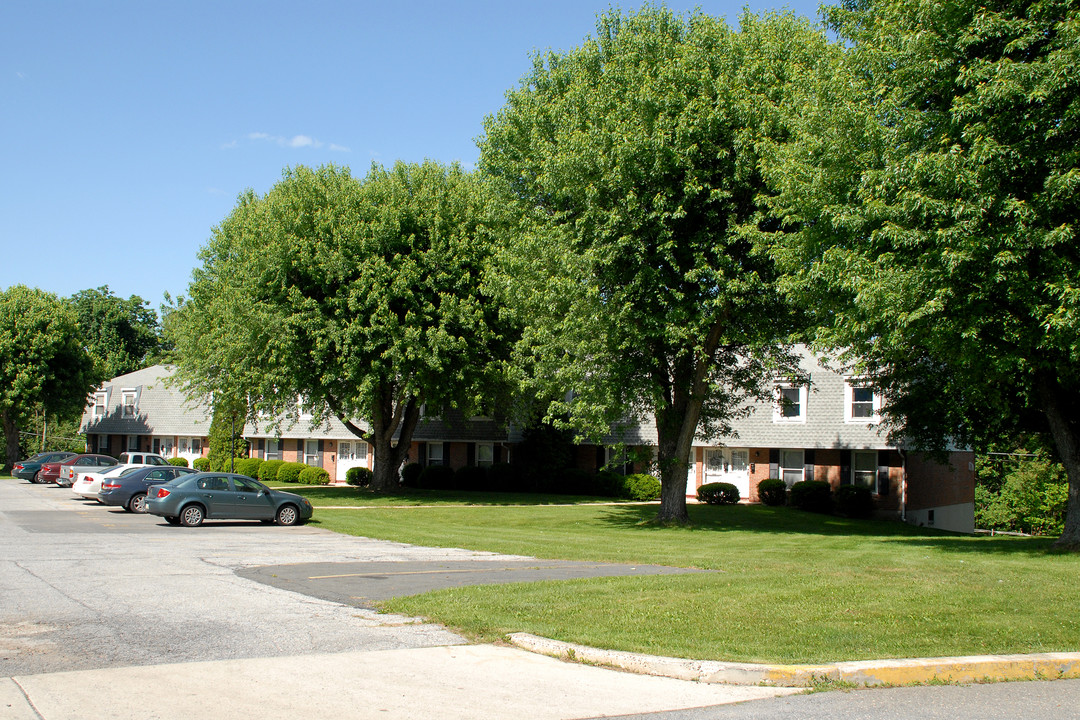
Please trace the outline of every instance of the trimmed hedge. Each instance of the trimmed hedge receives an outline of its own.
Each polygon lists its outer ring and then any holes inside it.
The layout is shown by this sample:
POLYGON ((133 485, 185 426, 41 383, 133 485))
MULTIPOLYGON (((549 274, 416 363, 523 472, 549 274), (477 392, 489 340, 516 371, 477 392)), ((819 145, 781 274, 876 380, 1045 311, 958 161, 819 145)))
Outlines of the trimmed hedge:
POLYGON ((277 474, 279 469, 285 462, 281 460, 267 460, 262 463, 258 470, 258 479, 263 482, 273 482, 277 480, 277 474))
POLYGON ((173 466, 184 467, 189 467, 188 459, 181 457, 175 457, 167 459, 168 464, 173 466))
POLYGON ((790 492, 791 504, 800 509, 815 513, 830 514, 832 510, 831 486, 825 481, 804 481, 793 483, 790 492))
POLYGON ((848 485, 842 485, 835 494, 836 508, 838 514, 851 518, 867 519, 873 517, 875 508, 871 490, 862 486, 848 485))
POLYGON ((766 505, 771 506, 780 506, 786 504, 787 494, 787 487, 785 481, 778 479, 767 479, 758 483, 757 489, 760 501, 766 505))
POLYGON ((237 458, 234 463, 235 472, 253 478, 258 478, 259 468, 265 461, 259 458, 237 458))
POLYGON ((472 491, 483 491, 487 489, 488 479, 488 468, 481 466, 463 466, 456 471, 453 482, 456 489, 472 491))
POLYGON ((508 463, 495 463, 487 470, 487 489, 491 491, 501 492, 519 489, 516 486, 520 479, 519 474, 513 466, 508 463))
POLYGON ((199 472, 205 472, 209 471, 210 467, 210 462, 208 458, 204 457, 200 457, 193 460, 192 464, 192 468, 199 472))
POLYGON ((309 466, 300 471, 298 478, 298 482, 309 485, 324 485, 329 484, 330 480, 329 472, 325 469, 321 467, 309 466))
POLYGON ((373 471, 365 467, 353 467, 346 470, 346 483, 351 486, 360 487, 370 487, 373 477, 373 471))
POLYGON ((450 466, 444 465, 431 465, 424 467, 418 478, 418 487, 426 489, 446 490, 454 488, 454 480, 455 472, 450 466))
POLYGON ((419 463, 410 463, 405 465, 401 472, 401 482, 405 487, 414 488, 420 488, 419 479, 424 469, 419 463))
POLYGON ((293 483, 297 483, 301 481, 299 479, 301 472, 310 467, 302 463, 292 462, 284 462, 278 469, 276 479, 278 482, 293 483))
POLYGON ((661 484, 659 480, 651 475, 645 474, 634 474, 626 476, 623 481, 623 487, 622 496, 637 501, 645 501, 654 500, 660 497, 661 489, 661 484))
POLYGON ((697 499, 707 504, 718 505, 737 504, 740 499, 740 494, 738 489, 734 484, 723 482, 705 483, 699 487, 697 491, 697 499))

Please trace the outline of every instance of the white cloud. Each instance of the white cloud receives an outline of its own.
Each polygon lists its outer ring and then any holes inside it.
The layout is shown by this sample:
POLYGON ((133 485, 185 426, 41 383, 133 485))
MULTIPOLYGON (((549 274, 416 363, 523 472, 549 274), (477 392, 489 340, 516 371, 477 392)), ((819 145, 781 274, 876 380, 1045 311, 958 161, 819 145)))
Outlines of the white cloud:
MULTIPOLYGON (((307 148, 318 149, 324 147, 326 143, 310 136, 302 134, 298 134, 291 137, 287 137, 279 135, 273 135, 263 132, 253 132, 246 135, 247 139, 256 142, 268 142, 283 147, 297 149, 307 148)), ((340 152, 350 152, 349 148, 335 143, 330 143, 329 150, 340 152)), ((222 149, 236 147, 236 141, 222 145, 222 149)))

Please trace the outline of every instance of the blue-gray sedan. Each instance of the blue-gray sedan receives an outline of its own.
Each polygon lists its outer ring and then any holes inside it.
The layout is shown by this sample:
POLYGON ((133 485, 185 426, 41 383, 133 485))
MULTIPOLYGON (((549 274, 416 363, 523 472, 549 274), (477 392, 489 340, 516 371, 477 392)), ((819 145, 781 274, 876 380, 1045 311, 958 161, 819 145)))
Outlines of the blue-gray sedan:
POLYGON ((294 525, 309 519, 313 511, 310 502, 300 495, 274 490, 251 478, 238 474, 206 472, 187 476, 149 488, 146 500, 146 512, 163 517, 171 524, 192 527, 201 525, 204 519, 250 519, 282 525, 294 525))
POLYGON ((195 471, 185 467, 167 466, 147 466, 141 467, 129 468, 119 475, 103 477, 101 489, 97 494, 97 500, 106 505, 120 506, 131 512, 142 513, 146 512, 146 496, 149 489, 153 486, 167 483, 182 476, 194 474, 195 471))

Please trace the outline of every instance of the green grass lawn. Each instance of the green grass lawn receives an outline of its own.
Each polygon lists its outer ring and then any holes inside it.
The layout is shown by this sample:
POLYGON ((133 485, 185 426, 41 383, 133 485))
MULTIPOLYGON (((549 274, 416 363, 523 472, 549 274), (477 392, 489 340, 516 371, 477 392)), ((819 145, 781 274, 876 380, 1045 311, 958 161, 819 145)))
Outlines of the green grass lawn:
POLYGON ((547 558, 669 565, 707 569, 715 572, 677 576, 614 578, 476 587, 441 591, 384 603, 388 611, 433 619, 481 640, 496 640, 515 630, 605 648, 701 659, 803 663, 881 658, 1080 650, 1080 557, 1050 552, 1048 539, 969 537, 918 529, 895 522, 856 521, 810 514, 788 508, 691 506, 692 527, 659 527, 650 523, 656 506, 581 504, 524 506, 530 496, 496 496, 494 504, 481 504, 489 495, 427 493, 377 497, 348 488, 300 488, 319 505, 343 505, 350 496, 369 509, 316 509, 315 524, 342 533, 431 546, 457 547, 547 558))

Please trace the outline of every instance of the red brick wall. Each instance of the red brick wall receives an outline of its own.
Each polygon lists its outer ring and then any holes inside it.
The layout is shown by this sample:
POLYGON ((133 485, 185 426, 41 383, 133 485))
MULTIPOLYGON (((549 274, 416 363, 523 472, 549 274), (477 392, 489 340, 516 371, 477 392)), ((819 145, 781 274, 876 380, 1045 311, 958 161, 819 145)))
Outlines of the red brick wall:
POLYGON ((908 484, 907 507, 912 510, 974 502, 975 474, 973 468, 974 452, 956 452, 950 454, 948 462, 943 464, 921 453, 909 453, 907 457, 908 484))

